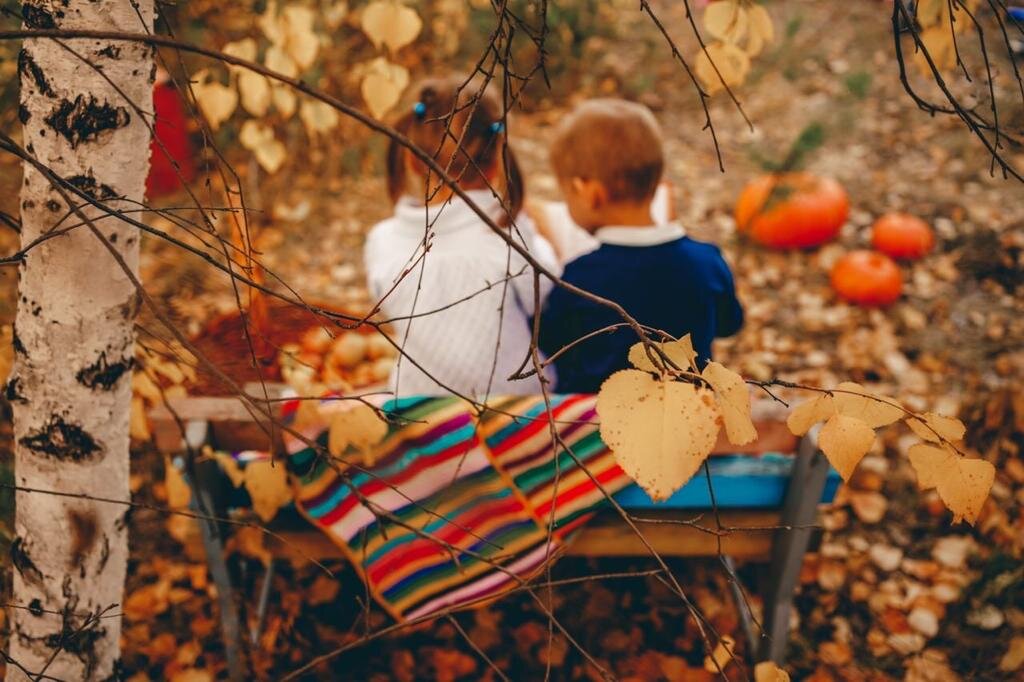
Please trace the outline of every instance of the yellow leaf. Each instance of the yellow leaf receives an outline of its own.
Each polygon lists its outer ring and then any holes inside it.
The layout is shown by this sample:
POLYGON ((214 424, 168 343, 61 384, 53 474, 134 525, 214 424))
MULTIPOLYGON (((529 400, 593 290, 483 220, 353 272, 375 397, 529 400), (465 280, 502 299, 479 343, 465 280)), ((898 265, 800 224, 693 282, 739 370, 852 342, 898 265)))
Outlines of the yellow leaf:
POLYGON ((828 419, 836 413, 836 407, 832 397, 824 393, 799 405, 792 411, 787 419, 787 426, 794 435, 801 436, 805 435, 815 423, 828 419))
POLYGON ((746 384, 741 376, 717 362, 712 361, 707 364, 702 373, 702 377, 710 384, 715 393, 718 406, 723 418, 728 439, 733 445, 742 445, 755 441, 758 435, 751 418, 750 394, 746 384))
POLYGON ((243 485, 245 479, 244 472, 239 466, 237 462, 231 455, 224 452, 216 452, 212 455, 218 464, 220 469, 225 473, 235 488, 239 487, 243 485))
POLYGON ((918 482, 921 489, 936 488, 942 501, 953 514, 953 523, 965 520, 973 526, 994 483, 995 467, 987 461, 962 457, 947 445, 939 446, 921 443, 910 447, 908 457, 918 476, 918 482))
POLYGON ((265 522, 270 521, 281 507, 292 501, 293 495, 288 483, 287 473, 283 462, 274 462, 267 460, 250 462, 244 469, 244 480, 245 486, 252 500, 254 512, 265 522))
POLYGON ((732 87, 743 83, 750 68, 750 56, 733 43, 716 42, 709 45, 697 55, 694 68, 696 74, 710 95, 723 89, 727 86, 732 87))
POLYGON ((295 78, 298 74, 298 67, 292 57, 282 48, 276 45, 271 45, 266 52, 264 59, 264 65, 269 69, 285 76, 295 78))
POLYGON ((725 669, 734 657, 733 650, 735 646, 735 642, 731 636, 723 635, 717 644, 713 652, 705 658, 704 665, 705 670, 709 672, 715 673, 725 669))
POLYGON ((341 0, 324 9, 323 14, 324 20, 330 30, 337 29, 348 15, 349 9, 348 3, 344 0, 341 0))
POLYGON ((748 27, 748 16, 747 9, 736 0, 719 0, 709 4, 704 11, 703 20, 705 28, 713 37, 728 43, 738 44, 746 35, 748 27))
POLYGON ((770 14, 762 5, 755 4, 748 7, 748 35, 744 50, 751 57, 758 55, 766 45, 774 42, 774 26, 770 14))
POLYGON ((949 0, 921 0, 917 4, 916 13, 916 17, 919 24, 922 28, 932 27, 941 23, 945 24, 949 15, 949 0))
POLYGON ((150 375, 144 370, 133 372, 131 383, 133 394, 142 398, 152 404, 162 403, 163 397, 160 388, 150 375))
POLYGON ((264 12, 257 21, 258 26, 270 42, 275 46, 279 46, 283 45, 286 39, 286 29, 282 22, 277 15, 277 0, 269 0, 266 8, 264 12))
POLYGON ((388 429, 387 423, 369 406, 363 403, 352 401, 332 415, 329 428, 328 449, 334 457, 341 457, 351 445, 364 455, 364 463, 368 466, 374 465, 373 448, 386 436, 388 429))
POLYGON ((755 682, 790 682, 790 675, 780 668, 773 661, 764 661, 756 665, 754 669, 754 678, 755 682))
MULTIPOLYGON (((249 61, 255 61, 257 54, 257 45, 255 40, 251 38, 245 38, 241 40, 227 43, 222 47, 221 51, 228 55, 249 61)), ((243 67, 229 65, 229 69, 238 74, 249 71, 243 67)))
POLYGON ((275 109, 280 113, 283 118, 288 119, 293 115, 296 109, 297 99, 290 87, 286 86, 274 86, 272 90, 272 98, 275 109))
POLYGON ((948 25, 937 25, 920 31, 920 39, 924 49, 919 46, 915 55, 915 60, 920 70, 926 75, 932 75, 932 70, 925 56, 925 50, 937 69, 943 70, 951 68, 956 64, 956 53, 952 31, 948 25))
POLYGON ((417 37, 422 28, 422 22, 415 10, 392 0, 374 0, 363 11, 361 20, 362 28, 378 50, 384 44, 389 50, 396 51, 409 44, 417 37))
POLYGON ((287 153, 283 144, 277 140, 271 127, 250 119, 243 124, 239 136, 239 140, 242 145, 253 152, 258 163, 269 173, 273 174, 279 169, 286 159, 287 153))
POLYGON ((247 70, 239 74, 238 83, 242 106, 246 111, 254 116, 261 117, 265 115, 271 103, 271 91, 270 84, 267 78, 259 74, 247 70))
POLYGON ((906 419, 906 423, 914 433, 926 441, 938 443, 942 439, 951 443, 956 443, 963 439, 967 428, 959 419, 929 412, 906 419))
POLYGON ((311 8, 300 5, 288 5, 283 11, 283 19, 286 35, 286 50, 298 66, 302 69, 307 69, 314 63, 320 46, 319 38, 313 28, 315 14, 311 8))
POLYGON ((213 130, 217 130, 223 121, 227 120, 234 111, 238 103, 238 95, 232 87, 224 85, 214 80, 210 80, 210 75, 205 69, 194 74, 195 81, 191 86, 199 109, 213 130))
POLYGON ((837 387, 833 397, 837 412, 846 416, 858 418, 873 428, 881 427, 897 421, 906 414, 894 399, 876 397, 859 384, 852 382, 842 382, 837 387))
POLYGON ((305 100, 300 108, 299 116, 309 135, 312 139, 318 134, 326 133, 335 127, 339 121, 339 116, 336 110, 329 105, 317 100, 305 100))
POLYGON ((373 116, 380 119, 397 104, 409 81, 409 73, 404 67, 389 62, 381 56, 370 63, 361 84, 361 92, 373 116))
POLYGON ((873 429, 860 419, 835 413, 826 423, 819 434, 818 443, 821 450, 840 474, 844 481, 848 481, 859 462, 868 451, 874 441, 875 435, 873 429))
POLYGON ((612 375, 601 387, 597 401, 601 437, 613 452, 619 465, 654 499, 665 499, 690 479, 710 453, 716 441, 719 429, 718 412, 711 393, 688 384, 672 381, 659 381, 647 373, 636 370, 622 370, 612 375))
POLYGON ((690 370, 697 374, 696 360, 697 355, 693 348, 690 335, 688 334, 677 340, 663 343, 652 342, 652 346, 659 347, 665 354, 679 369, 667 367, 662 368, 660 363, 661 359, 656 353, 652 352, 659 364, 656 368, 648 356, 643 343, 639 342, 631 347, 628 356, 629 362, 638 370, 661 374, 666 372, 671 373, 690 370))
POLYGON ((130 438, 140 441, 148 441, 151 437, 145 404, 141 397, 135 396, 131 399, 130 424, 130 438))
POLYGON ((188 507, 191 499, 191 490, 186 481, 181 471, 174 465, 169 457, 165 457, 165 483, 167 495, 167 503, 169 508, 174 509, 184 509, 188 507))

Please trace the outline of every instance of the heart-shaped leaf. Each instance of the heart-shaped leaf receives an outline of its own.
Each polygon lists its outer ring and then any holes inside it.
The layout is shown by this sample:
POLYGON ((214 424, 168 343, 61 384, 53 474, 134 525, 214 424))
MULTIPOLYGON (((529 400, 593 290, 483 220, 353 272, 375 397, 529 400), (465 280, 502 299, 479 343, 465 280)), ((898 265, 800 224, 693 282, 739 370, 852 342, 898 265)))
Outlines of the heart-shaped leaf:
POLYGON ((666 499, 693 476, 710 453, 716 441, 719 429, 717 408, 710 392, 686 383, 659 380, 644 372, 636 370, 622 370, 612 375, 601 387, 597 401, 601 437, 613 452, 619 465, 654 499, 666 499))

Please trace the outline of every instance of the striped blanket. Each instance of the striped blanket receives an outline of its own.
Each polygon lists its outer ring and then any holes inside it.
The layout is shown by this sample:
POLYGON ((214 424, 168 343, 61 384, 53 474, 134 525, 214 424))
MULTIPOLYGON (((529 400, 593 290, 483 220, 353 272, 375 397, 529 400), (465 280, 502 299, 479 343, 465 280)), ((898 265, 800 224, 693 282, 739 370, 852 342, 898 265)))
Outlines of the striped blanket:
MULTIPOLYGON (((569 533, 587 521, 611 495, 631 483, 600 439, 595 417, 595 396, 565 395, 550 397, 551 420, 542 396, 492 399, 489 411, 480 416, 470 405, 454 397, 410 398, 386 402, 381 408, 393 416, 393 425, 375 452, 376 460, 371 469, 332 465, 304 444, 293 440, 288 446, 298 509, 344 550, 378 602, 398 620, 414 619, 452 607, 484 602, 531 579, 556 554, 569 533)), ((326 446, 327 431, 313 429, 306 433, 326 446)), ((287 405, 285 415, 294 414, 297 404, 287 405)))

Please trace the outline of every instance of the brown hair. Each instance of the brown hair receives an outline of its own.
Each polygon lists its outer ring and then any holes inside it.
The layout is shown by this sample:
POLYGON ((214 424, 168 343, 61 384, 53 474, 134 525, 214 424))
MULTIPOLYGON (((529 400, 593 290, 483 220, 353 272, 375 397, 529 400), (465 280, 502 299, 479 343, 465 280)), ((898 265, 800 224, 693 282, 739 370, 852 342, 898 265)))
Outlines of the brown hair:
POLYGON ((662 136, 655 117, 647 107, 623 100, 607 98, 589 100, 579 105, 558 124, 550 149, 550 159, 556 175, 561 179, 579 178, 597 180, 605 186, 612 201, 642 201, 652 197, 662 176, 664 162, 662 136))
MULTIPOLYGON (((415 99, 393 124, 394 128, 408 137, 414 144, 427 153, 454 179, 463 185, 489 187, 486 173, 496 167, 501 170, 505 181, 492 184, 508 213, 506 222, 514 218, 521 210, 524 198, 524 183, 518 162, 504 135, 504 111, 499 100, 490 89, 482 90, 469 77, 451 76, 424 80, 413 91, 415 99)), ((387 155, 388 192, 393 203, 409 192, 409 181, 405 159, 406 148, 392 139, 389 144, 387 155)))

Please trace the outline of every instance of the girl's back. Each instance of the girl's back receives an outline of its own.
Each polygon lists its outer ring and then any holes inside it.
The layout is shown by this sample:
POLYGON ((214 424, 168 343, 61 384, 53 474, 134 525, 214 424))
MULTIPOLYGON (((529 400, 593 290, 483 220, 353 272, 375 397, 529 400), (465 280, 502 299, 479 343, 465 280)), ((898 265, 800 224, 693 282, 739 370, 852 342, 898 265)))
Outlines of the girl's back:
MULTIPOLYGON (((395 338, 405 352, 391 378, 391 387, 399 396, 453 392, 479 399, 494 395, 533 393, 541 391, 537 377, 511 382, 508 377, 519 369, 527 355, 531 339, 530 321, 535 301, 533 269, 458 196, 443 204, 426 207, 407 197, 397 201, 394 215, 373 227, 365 246, 365 261, 371 297, 380 303, 381 317, 392 322, 395 338)), ((551 247, 535 236, 530 226, 518 223, 509 232, 547 267, 557 268, 551 247)), ((490 190, 470 190, 467 195, 497 221, 502 212, 499 201, 490 190)), ((541 300, 551 285, 542 277, 541 300)))

